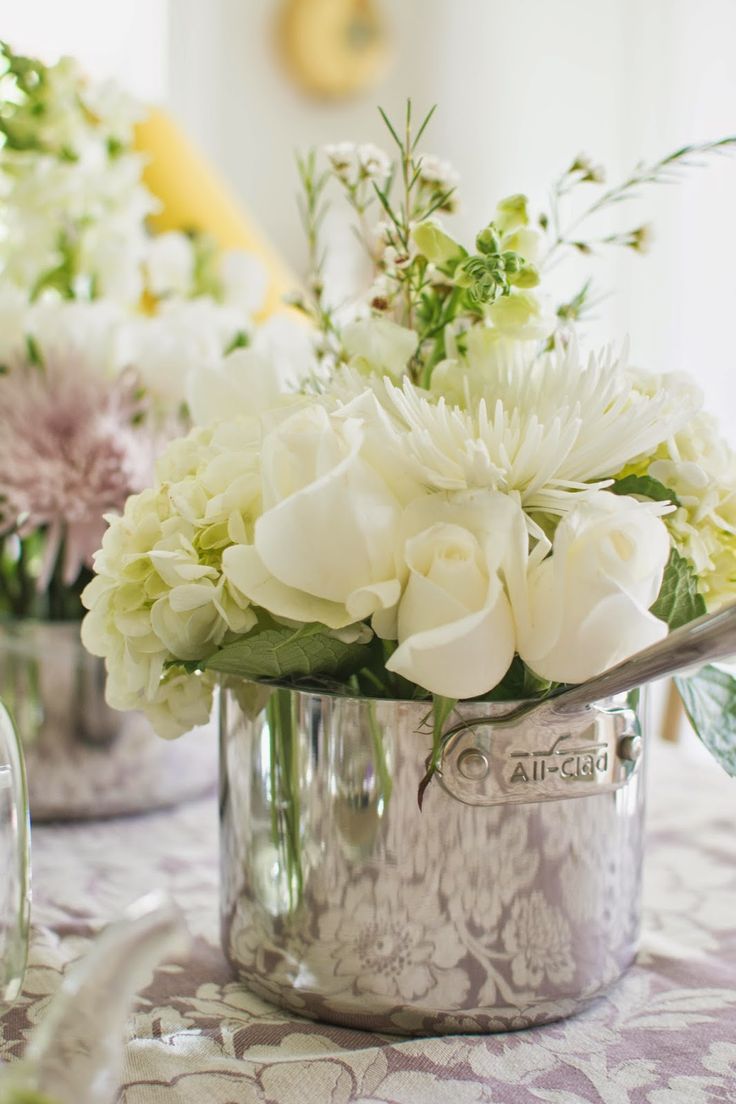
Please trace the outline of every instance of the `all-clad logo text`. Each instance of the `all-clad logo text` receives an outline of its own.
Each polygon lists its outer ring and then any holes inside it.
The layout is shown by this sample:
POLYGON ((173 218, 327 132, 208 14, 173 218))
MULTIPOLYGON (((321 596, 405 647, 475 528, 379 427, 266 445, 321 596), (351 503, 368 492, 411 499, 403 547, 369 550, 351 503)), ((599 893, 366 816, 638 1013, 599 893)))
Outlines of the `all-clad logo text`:
POLYGON ((571 734, 565 734, 558 737, 548 751, 511 751, 510 758, 516 762, 509 782, 524 784, 532 782, 542 783, 550 776, 569 781, 595 781, 599 775, 607 773, 609 762, 609 751, 607 743, 589 744, 573 748, 564 742, 571 739, 571 734))

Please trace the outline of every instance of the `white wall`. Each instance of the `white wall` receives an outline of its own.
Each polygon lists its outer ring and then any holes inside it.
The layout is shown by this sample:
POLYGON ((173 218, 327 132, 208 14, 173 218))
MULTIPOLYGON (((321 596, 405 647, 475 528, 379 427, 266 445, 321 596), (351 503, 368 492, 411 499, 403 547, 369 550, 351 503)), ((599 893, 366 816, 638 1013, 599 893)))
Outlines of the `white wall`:
POLYGON ((113 77, 121 81, 133 94, 145 99, 157 100, 165 97, 167 90, 167 60, 168 0, 126 0, 122 3, 114 3, 109 0, 22 0, 4 4, 0 20, 0 36, 19 51, 25 51, 52 63, 65 53, 77 57, 90 75, 99 78, 113 77))
MULTIPOLYGON (((396 62, 382 85, 359 98, 334 105, 309 100, 291 84, 273 48, 278 0, 176 0, 171 9, 169 102, 240 192, 286 257, 299 268, 304 248, 295 205, 294 149, 348 137, 383 141, 375 103, 398 113, 409 93, 418 106, 440 105, 428 145, 454 162, 461 173, 464 210, 457 223, 469 234, 487 219, 497 198, 513 189, 540 193, 580 149, 606 164, 614 180, 641 158, 652 159, 688 141, 736 131, 736 69, 731 58, 736 35, 736 3, 731 0, 526 0, 522 4, 496 0, 412 0, 383 4, 396 41, 396 62)), ((736 159, 723 161, 691 175, 680 188, 652 188, 629 217, 655 217, 657 240, 649 257, 624 256, 599 265, 601 285, 615 292, 600 309, 599 336, 611 338, 630 332, 635 358, 657 370, 690 369, 707 381, 713 402, 733 423, 736 412, 736 382, 731 325, 736 249, 736 159)))

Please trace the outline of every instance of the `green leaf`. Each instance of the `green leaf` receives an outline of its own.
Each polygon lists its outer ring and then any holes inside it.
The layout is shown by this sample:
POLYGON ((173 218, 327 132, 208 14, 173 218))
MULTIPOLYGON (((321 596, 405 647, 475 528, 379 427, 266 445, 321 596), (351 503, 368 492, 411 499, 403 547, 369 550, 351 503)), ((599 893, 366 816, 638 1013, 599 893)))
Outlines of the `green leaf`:
POLYGON ((675 681, 689 719, 695 732, 723 769, 732 777, 736 777, 736 677, 723 668, 709 664, 689 678, 677 677, 675 681))
POLYGON ((685 624, 706 613, 705 601, 697 588, 697 577, 691 563, 673 548, 664 573, 662 585, 658 596, 650 611, 655 616, 666 622, 671 631, 685 624))
POLYGON ((246 348, 250 345, 250 339, 247 333, 239 329, 225 349, 223 355, 227 356, 237 349, 246 348))
POLYGON ((280 679, 332 675, 344 676, 360 668, 365 661, 367 644, 345 643, 333 636, 320 624, 298 627, 276 626, 258 629, 243 638, 221 648, 200 665, 202 669, 253 679, 265 678, 280 679))
POLYGON ((620 495, 630 495, 642 497, 659 502, 668 501, 679 507, 680 502, 677 496, 673 491, 657 480, 649 476, 630 475, 615 481, 609 489, 612 493, 620 495))
POLYGON ((516 655, 500 683, 491 691, 475 700, 502 702, 515 702, 544 697, 560 685, 551 682, 538 676, 516 655))

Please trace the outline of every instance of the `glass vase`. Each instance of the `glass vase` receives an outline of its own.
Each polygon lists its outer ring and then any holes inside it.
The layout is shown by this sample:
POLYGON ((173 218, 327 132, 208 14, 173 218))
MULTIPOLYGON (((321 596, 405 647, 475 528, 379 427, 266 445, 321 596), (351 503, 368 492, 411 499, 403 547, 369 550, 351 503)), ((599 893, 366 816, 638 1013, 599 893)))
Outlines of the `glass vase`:
POLYGON ((15 721, 25 754, 31 812, 34 821, 99 817, 135 813, 173 805, 215 789, 217 771, 215 734, 201 728, 172 742, 157 738, 145 716, 136 712, 121 713, 108 707, 104 699, 105 673, 103 661, 88 654, 81 644, 79 622, 0 621, 0 695, 15 721))
POLYGON ((221 909, 223 946, 237 976, 262 996, 303 1015, 356 1028, 411 1034, 507 1031, 549 1022, 576 1012, 618 979, 635 956, 640 920, 640 886, 644 813, 641 692, 600 702, 584 714, 542 725, 531 716, 507 727, 497 724, 511 704, 461 703, 444 728, 459 728, 446 744, 420 810, 418 795, 432 747, 431 703, 360 699, 263 687, 231 679, 220 695, 221 783, 221 909))

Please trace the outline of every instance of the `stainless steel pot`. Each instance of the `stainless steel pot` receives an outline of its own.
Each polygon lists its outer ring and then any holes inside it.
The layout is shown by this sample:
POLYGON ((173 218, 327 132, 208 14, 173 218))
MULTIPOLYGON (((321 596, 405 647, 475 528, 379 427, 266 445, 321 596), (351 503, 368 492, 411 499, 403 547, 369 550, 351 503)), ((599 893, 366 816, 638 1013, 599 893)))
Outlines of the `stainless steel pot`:
POLYGON ((570 1016, 618 979, 635 956, 640 921, 640 882, 644 812, 643 695, 637 690, 601 701, 586 712, 568 716, 530 715, 509 726, 494 724, 511 705, 461 704, 445 727, 466 723, 444 746, 438 774, 427 789, 421 812, 416 797, 432 745, 431 708, 425 703, 356 699, 260 687, 234 680, 220 693, 222 926, 224 949, 237 975, 265 998, 310 1017, 360 1028, 411 1034, 507 1031, 570 1016))

